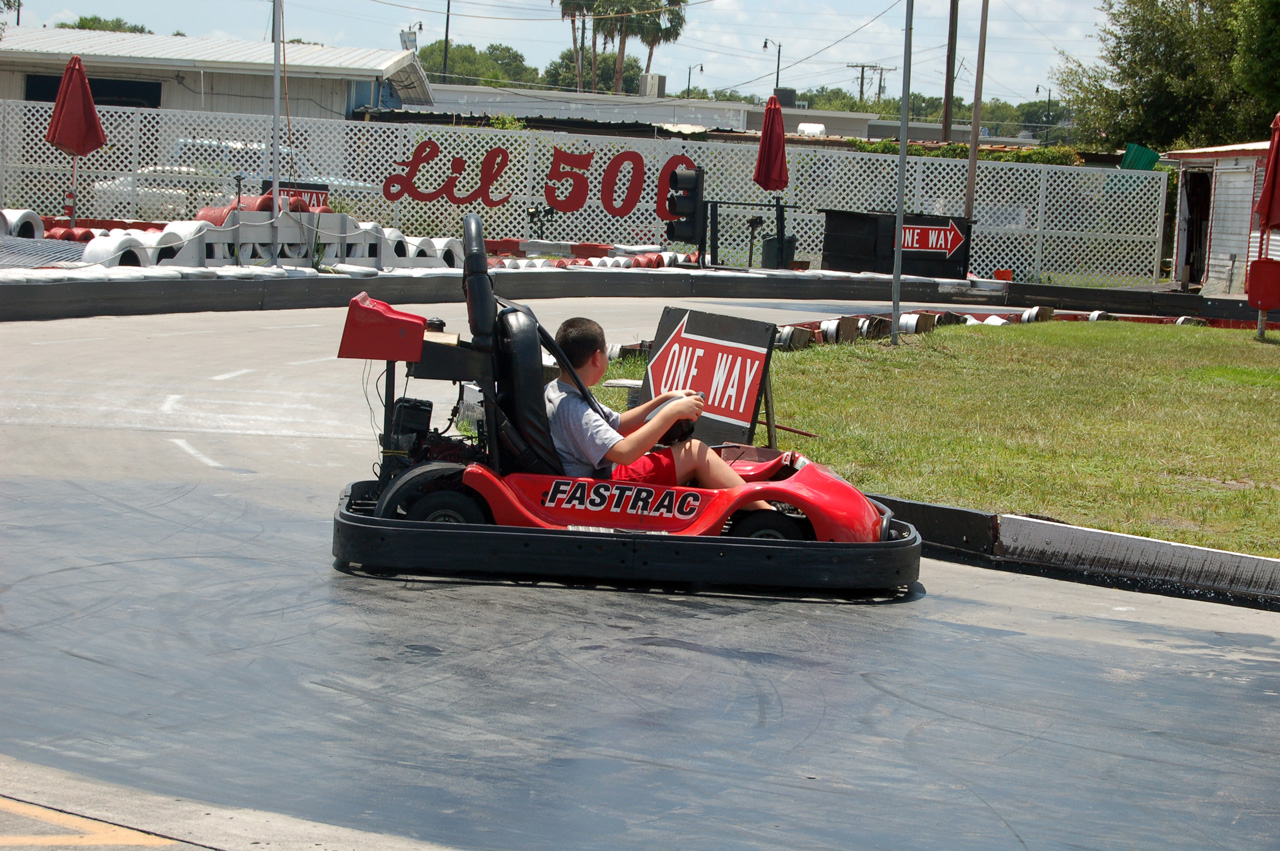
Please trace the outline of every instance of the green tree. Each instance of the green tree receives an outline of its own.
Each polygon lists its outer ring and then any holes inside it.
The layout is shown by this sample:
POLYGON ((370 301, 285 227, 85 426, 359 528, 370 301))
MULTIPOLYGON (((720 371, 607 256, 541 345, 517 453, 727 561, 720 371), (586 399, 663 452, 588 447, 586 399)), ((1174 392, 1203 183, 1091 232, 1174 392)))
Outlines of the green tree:
POLYGON ((526 64, 524 55, 510 46, 499 44, 489 44, 485 50, 485 54, 492 59, 506 80, 515 83, 522 83, 536 85, 541 82, 541 75, 536 67, 531 67, 526 64))
MULTIPOLYGON (((576 74, 576 67, 573 50, 566 50, 543 70, 542 84, 550 88, 571 91, 575 90, 576 74)), ((639 79, 642 69, 637 58, 628 56, 624 61, 622 91, 628 94, 639 94, 639 79)), ((616 66, 616 53, 607 52, 598 55, 600 67, 608 68, 616 66)), ((590 79, 585 89, 590 90, 590 79)))
MULTIPOLYGON (((483 52, 468 44, 458 44, 451 41, 449 52, 449 65, 447 82, 464 85, 482 85, 498 87, 514 85, 537 85, 541 82, 538 70, 525 65, 523 54, 507 45, 491 44, 483 52)), ((419 59, 431 82, 436 83, 446 82, 443 75, 444 41, 440 39, 419 49, 419 59)))
POLYGON ((1232 68, 1237 84, 1260 101, 1268 113, 1280 112, 1280 65, 1275 60, 1274 52, 1280 43, 1280 0, 1236 0, 1234 27, 1237 40, 1236 52, 1232 60, 1232 68))
POLYGON ((712 99, 716 101, 736 102, 749 103, 758 105, 764 101, 757 95, 744 93, 734 89, 718 89, 713 92, 712 99))
POLYGON ((118 17, 108 20, 96 15, 88 16, 81 15, 75 22, 69 23, 64 22, 56 24, 56 28, 134 33, 143 34, 152 34, 151 30, 143 25, 126 23, 122 18, 118 17))
POLYGON ((1115 150, 1131 142, 1158 149, 1227 143, 1265 137, 1270 118, 1262 101, 1239 83, 1231 62, 1239 47, 1236 9, 1238 0, 1102 0, 1107 21, 1100 33, 1101 64, 1087 66, 1069 59, 1053 74, 1086 147, 1115 150))

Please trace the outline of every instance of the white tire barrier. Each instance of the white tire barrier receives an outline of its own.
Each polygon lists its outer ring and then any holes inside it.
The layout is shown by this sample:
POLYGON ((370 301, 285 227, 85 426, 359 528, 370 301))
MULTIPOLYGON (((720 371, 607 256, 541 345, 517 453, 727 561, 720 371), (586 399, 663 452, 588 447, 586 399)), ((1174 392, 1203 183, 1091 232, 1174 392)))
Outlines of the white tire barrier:
POLYGON ((385 228, 383 234, 388 258, 393 257, 397 257, 404 258, 409 256, 409 249, 406 237, 399 229, 393 228, 385 228))
POLYGON ((441 259, 450 267, 459 269, 463 268, 464 250, 461 241, 455 238, 431 238, 430 242, 434 245, 437 255, 441 259))
POLYGON ((183 239, 174 231, 142 231, 132 230, 125 233, 132 236, 140 242, 146 251, 151 265, 155 265, 178 257, 184 246, 183 239))
POLYGON ((436 247, 431 239, 424 237, 405 237, 407 254, 411 258, 438 258, 436 247))
POLYGON ((5 209, 0 212, 0 218, 3 218, 3 235, 25 238, 38 239, 43 239, 45 234, 44 224, 41 218, 33 210, 13 209, 5 209))
POLYGON ((83 259, 85 263, 101 265, 105 267, 130 266, 152 266, 151 258, 142 242, 135 237, 127 234, 99 236, 86 243, 83 259))

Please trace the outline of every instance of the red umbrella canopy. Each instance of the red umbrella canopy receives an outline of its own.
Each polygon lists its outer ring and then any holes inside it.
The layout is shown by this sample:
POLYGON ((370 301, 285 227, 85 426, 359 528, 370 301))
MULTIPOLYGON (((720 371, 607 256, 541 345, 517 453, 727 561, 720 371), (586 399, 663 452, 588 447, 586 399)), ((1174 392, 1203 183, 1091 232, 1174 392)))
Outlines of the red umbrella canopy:
POLYGON ((1272 134, 1265 169, 1264 181, 1260 197, 1254 209, 1260 219, 1260 229, 1265 230, 1280 227, 1280 114, 1277 114, 1271 125, 1272 134))
POLYGON ((753 179, 756 184, 768 191, 776 191, 786 188, 789 182, 789 177, 786 158, 783 117, 780 105, 776 97, 772 95, 768 100, 764 116, 759 151, 753 179))
POLYGON ((65 153, 74 156, 86 156, 104 145, 106 138, 95 107, 86 73, 80 58, 74 55, 67 65, 59 88, 50 124, 45 136, 46 141, 65 153))

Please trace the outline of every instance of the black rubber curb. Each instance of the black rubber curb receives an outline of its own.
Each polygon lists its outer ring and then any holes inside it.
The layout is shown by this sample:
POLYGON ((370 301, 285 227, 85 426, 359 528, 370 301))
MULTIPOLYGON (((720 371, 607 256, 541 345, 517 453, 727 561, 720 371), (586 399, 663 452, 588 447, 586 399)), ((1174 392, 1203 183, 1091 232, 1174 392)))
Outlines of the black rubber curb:
POLYGON ((921 534, 927 556, 1052 578, 1172 596, 1192 598, 1276 611, 1280 609, 1280 560, 1074 526, 1042 518, 996 514, 874 495, 900 518, 914 525, 921 534))
MULTIPOLYGON (((223 311, 274 310, 345 306, 359 291, 392 304, 461 302, 461 271, 449 269, 421 275, 386 273, 368 277, 337 275, 237 278, 217 277, 176 279, 39 281, 0 283, 0 321, 47 320, 91 316, 223 311)), ((891 301, 891 281, 884 275, 767 274, 722 270, 709 274, 680 269, 630 270, 575 268, 555 271, 493 270, 496 292, 511 299, 606 297, 723 298, 891 301)), ((903 302, 955 304, 1001 308, 1052 307, 1056 309, 1163 316, 1188 316, 1256 323, 1257 312, 1239 300, 1206 298, 1196 294, 1019 284, 981 285, 946 279, 906 277, 901 280, 900 297, 903 302)), ((1280 311, 1272 311, 1268 321, 1280 321, 1280 311)))

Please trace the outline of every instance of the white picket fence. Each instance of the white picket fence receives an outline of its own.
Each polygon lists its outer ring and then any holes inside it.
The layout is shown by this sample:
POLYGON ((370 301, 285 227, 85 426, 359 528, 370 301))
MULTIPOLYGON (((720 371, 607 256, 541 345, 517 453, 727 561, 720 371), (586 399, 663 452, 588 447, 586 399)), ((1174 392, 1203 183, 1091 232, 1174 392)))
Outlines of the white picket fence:
MULTIPOLYGON (((756 155, 755 145, 296 118, 289 123, 282 177, 328 183, 333 209, 416 236, 457 236, 464 212, 481 213, 488 237, 536 238, 528 212, 552 202, 561 208, 543 226, 546 239, 631 244, 664 243, 657 205, 666 192, 658 186, 664 165, 692 162, 706 169, 708 198, 761 204, 774 199, 751 181, 756 155), (417 149, 422 161, 411 183, 404 175, 417 149)), ((997 268, 1013 268, 1016 279, 1078 285, 1115 286, 1153 284, 1157 281, 1166 178, 1164 173, 981 162, 978 169, 970 271, 988 277, 997 268)), ((104 107, 99 111, 109 144, 78 163, 78 216, 117 219, 184 219, 206 205, 226 204, 237 195, 236 174, 252 175, 241 188, 245 195, 261 192, 261 174, 269 172, 270 116, 104 107)), ((826 209, 881 213, 895 209, 897 157, 828 149, 792 147, 788 153, 790 185, 783 193, 789 234, 798 236, 797 258, 820 264, 826 209)), ((53 107, 45 103, 0 100, 0 177, 4 207, 59 213, 70 184, 71 160, 43 140, 53 107)), ((906 210, 912 214, 962 216, 967 161, 908 157, 906 210)), ((749 237, 746 220, 762 210, 727 206, 720 210, 720 261, 745 264, 749 237)), ((765 211, 766 233, 772 229, 772 215, 765 211)))

